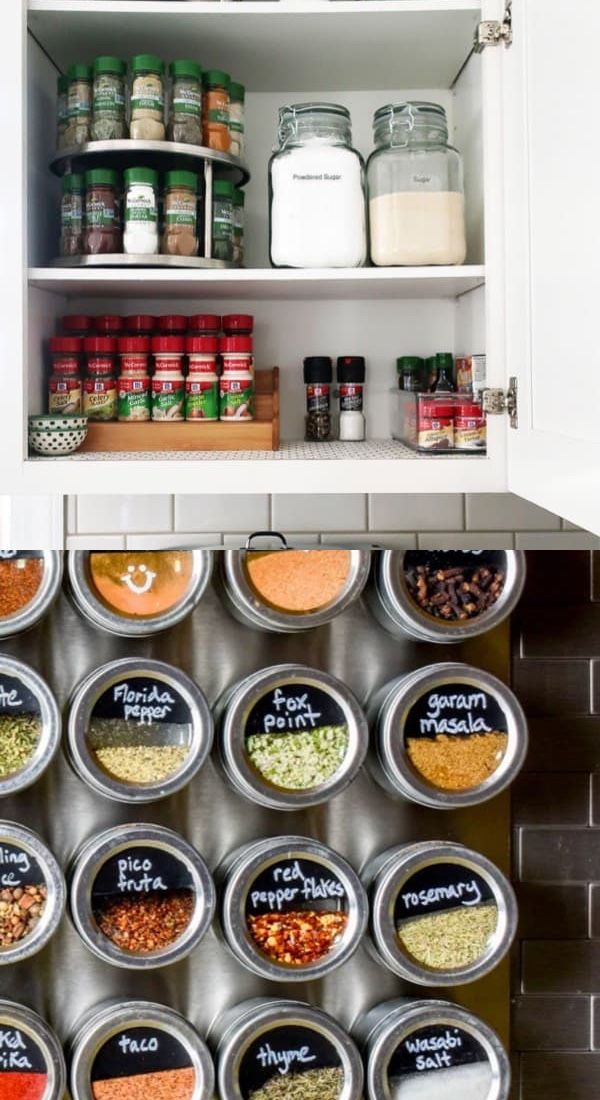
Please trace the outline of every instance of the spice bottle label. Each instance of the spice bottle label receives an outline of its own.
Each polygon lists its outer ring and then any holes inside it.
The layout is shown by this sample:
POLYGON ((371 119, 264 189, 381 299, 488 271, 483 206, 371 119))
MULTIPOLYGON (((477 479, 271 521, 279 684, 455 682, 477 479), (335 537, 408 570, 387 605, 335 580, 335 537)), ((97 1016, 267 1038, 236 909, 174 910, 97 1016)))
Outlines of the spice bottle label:
POLYGON ((174 90, 173 101, 174 113, 181 114, 187 114, 199 117, 201 109, 201 93, 199 89, 191 85, 176 84, 174 90))
POLYGON ((257 875, 250 886, 246 901, 246 917, 260 914, 277 913, 289 913, 301 910, 329 912, 347 912, 348 900, 343 883, 328 867, 312 859, 281 859, 257 875))
POLYGON ((329 412, 330 406, 330 386, 327 384, 317 384, 311 383, 306 386, 307 412, 329 412))
POLYGON ((252 420, 254 415, 254 386, 252 380, 244 381, 233 380, 223 377, 220 382, 220 418, 224 420, 252 420))
MULTIPOLYGON (((178 741, 184 739, 191 727, 191 716, 189 707, 175 687, 165 681, 143 676, 136 676, 127 680, 119 681, 113 684, 101 694, 94 704, 91 716, 90 732, 95 735, 94 723, 103 723, 107 739, 114 739, 120 734, 135 727, 151 729, 157 725, 165 725, 178 741)), ((147 569, 141 573, 127 572, 123 580, 123 585, 140 606, 133 613, 143 614, 146 610, 145 605, 154 583, 155 575, 147 569)))
POLYGON ((92 91, 91 84, 84 81, 81 82, 77 81, 70 84, 68 96, 68 115, 70 119, 83 118, 87 118, 91 113, 92 91))
POLYGON ((31 886, 45 885, 45 876, 39 863, 35 857, 22 848, 0 840, 0 889, 7 889, 31 886))
POLYGON ((148 1026, 137 1026, 124 1029, 111 1036, 100 1048, 94 1059, 91 1070, 92 1094, 96 1096, 95 1083, 102 1083, 102 1095, 116 1096, 117 1091, 128 1093, 128 1086, 123 1089, 121 1083, 124 1078, 143 1077, 143 1081, 133 1087, 136 1094, 143 1087, 145 1095, 150 1096, 161 1093, 165 1088, 170 1096, 187 1100, 193 1096, 196 1080, 196 1075, 190 1055, 176 1037, 164 1029, 148 1026))
POLYGON ((129 186, 126 196, 125 217, 125 222, 140 222, 156 224, 158 219, 156 200, 153 188, 143 184, 129 186))
POLYGON ((298 1024, 270 1028, 252 1042, 241 1059, 239 1070, 239 1089, 244 1100, 272 1100, 289 1095, 330 1099, 341 1095, 344 1084, 344 1073, 339 1055, 333 1043, 315 1029, 298 1024))
POLYGON ((121 378, 119 382, 118 401, 118 420, 123 421, 146 421, 150 419, 150 410, 151 406, 150 395, 150 378, 121 378))
POLYGON ((74 233, 79 233, 82 231, 83 219, 83 200, 81 194, 70 193, 63 196, 61 204, 61 218, 63 231, 74 233))
POLYGON ((448 683, 444 682, 423 694, 410 709, 405 720, 404 731, 405 738, 425 738, 435 740, 441 736, 458 738, 481 737, 496 731, 508 732, 507 715, 495 697, 482 688, 478 688, 472 683, 460 682, 448 683))
POLYGON ((222 364, 223 372, 227 373, 233 371, 245 371, 252 372, 254 368, 254 358, 252 354, 238 353, 222 353, 222 364))
POLYGON ((186 384, 186 401, 185 412, 186 420, 218 420, 219 412, 219 397, 218 382, 216 378, 214 380, 188 377, 186 384))
MULTIPOLYGON (((395 1093, 404 1078, 417 1074, 427 1074, 462 1066, 470 1066, 479 1063, 487 1063, 489 1072, 489 1082, 490 1086, 492 1076, 488 1057, 481 1043, 472 1035, 461 1028, 444 1024, 439 1024, 415 1029, 396 1047, 388 1066, 388 1078, 391 1094, 395 1093)), ((465 1081, 465 1096, 469 1095, 468 1087, 465 1081)), ((432 1080, 431 1087, 433 1091, 437 1087, 432 1080)), ((480 1095, 486 1095, 484 1087, 480 1095)))
POLYGON ((103 197, 97 192, 88 191, 86 197, 86 222, 87 228, 107 228, 112 230, 115 226, 116 218, 116 203, 112 200, 104 201, 103 197))
POLYGON ((174 194, 172 191, 166 200, 166 205, 165 220, 168 227, 179 226, 191 227, 195 232, 197 216, 197 210, 195 197, 181 194, 174 194))
POLYGON ((418 434, 417 438, 419 447, 428 450, 448 450, 454 448, 454 419, 436 419, 420 418, 418 425, 418 434))
POLYGON ((233 239, 233 210, 230 204, 223 204, 216 202, 213 207, 213 231, 215 236, 229 238, 233 239))
POLYGON ((82 396, 82 390, 81 381, 75 377, 65 379, 50 379, 48 409, 49 413, 62 414, 75 414, 81 412, 82 396))
POLYGON ((362 411, 363 405, 363 388, 362 384, 350 383, 341 383, 339 387, 340 411, 362 411))
MULTIPOLYGON (((35 694, 19 678, 6 674, 0 674, 0 716, 27 715, 39 717, 41 713, 40 703, 35 694)), ((19 558, 26 557, 26 552, 19 552, 19 558)))
POLYGON ((395 906, 395 919, 398 924, 416 917, 422 917, 451 910, 462 910, 471 911, 477 907, 495 902, 495 896, 491 886, 478 872, 463 864, 446 862, 435 862, 417 871, 407 879, 399 891, 395 906))
POLYGON ((93 111, 95 116, 104 114, 113 115, 118 115, 123 111, 125 101, 122 88, 122 82, 114 77, 107 74, 100 74, 95 78, 93 92, 93 111))
POLYGON ((483 451, 486 447, 486 421, 485 417, 473 418, 464 418, 458 417, 455 421, 455 448, 464 450, 475 451, 483 451))
POLYGON ((164 94, 162 82, 158 76, 142 76, 137 78, 133 81, 131 101, 131 107, 133 111, 145 109, 154 111, 162 114, 164 107, 164 94))
POLYGON ((183 420, 184 416, 185 384, 183 378, 179 381, 164 380, 156 376, 152 379, 152 419, 157 420, 183 420))
POLYGON ((194 885, 192 876, 186 865, 173 854, 166 850, 150 845, 133 845, 106 859, 95 879, 92 890, 92 901, 96 903, 105 897, 126 895, 131 897, 157 893, 162 894, 174 890, 192 890, 194 885))
POLYGON ((83 411, 89 418, 99 420, 110 420, 115 418, 117 409, 117 390, 114 378, 104 379, 84 379, 83 411))
POLYGON ((31 1035, 16 1027, 3 1023, 0 1032, 0 1076, 2 1080, 0 1087, 0 1094, 8 1100, 18 1100, 22 1096, 32 1100, 41 1100, 45 1094, 48 1080, 47 1065, 41 1049, 31 1035))

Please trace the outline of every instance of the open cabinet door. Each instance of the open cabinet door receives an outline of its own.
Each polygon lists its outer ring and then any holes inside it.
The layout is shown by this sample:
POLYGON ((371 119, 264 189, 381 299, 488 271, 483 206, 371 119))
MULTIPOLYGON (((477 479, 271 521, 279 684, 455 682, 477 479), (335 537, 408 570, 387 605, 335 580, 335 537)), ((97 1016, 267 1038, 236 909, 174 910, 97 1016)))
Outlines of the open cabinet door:
POLYGON ((508 478, 510 490, 600 535, 600 142, 598 116, 598 44, 600 40, 600 0, 512 0, 513 45, 501 51, 504 115, 506 243, 506 375, 518 378, 518 429, 508 431, 508 478))

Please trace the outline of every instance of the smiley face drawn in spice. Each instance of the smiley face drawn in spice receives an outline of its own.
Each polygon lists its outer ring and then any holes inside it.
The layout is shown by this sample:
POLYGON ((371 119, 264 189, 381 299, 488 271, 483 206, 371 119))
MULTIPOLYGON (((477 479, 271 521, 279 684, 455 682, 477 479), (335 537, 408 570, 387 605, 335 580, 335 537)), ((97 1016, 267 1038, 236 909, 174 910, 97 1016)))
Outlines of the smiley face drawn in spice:
POLYGON ((121 580, 125 583, 131 592, 137 595, 143 595, 150 591, 157 575, 144 564, 140 563, 139 565, 129 565, 126 573, 121 576, 121 580), (136 581, 136 575, 141 575, 142 579, 141 584, 136 581))

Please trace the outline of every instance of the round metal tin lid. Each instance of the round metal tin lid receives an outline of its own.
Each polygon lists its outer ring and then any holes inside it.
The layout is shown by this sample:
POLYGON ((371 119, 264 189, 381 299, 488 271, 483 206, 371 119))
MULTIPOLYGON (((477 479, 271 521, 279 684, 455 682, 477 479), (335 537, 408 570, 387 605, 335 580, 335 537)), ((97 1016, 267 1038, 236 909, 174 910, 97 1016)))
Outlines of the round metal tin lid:
MULTIPOLYGON (((302 631, 320 626, 330 622, 360 597, 369 576, 371 556, 370 550, 343 550, 348 556, 348 569, 346 579, 342 580, 336 594, 328 602, 309 611, 288 610, 269 602, 252 582, 247 569, 248 554, 253 552, 249 545, 246 550, 226 550, 222 553, 225 584, 235 605, 241 613, 249 617, 257 627, 276 632, 302 631)), ((303 555, 309 560, 310 555, 340 553, 334 550, 295 550, 287 548, 262 552, 277 555, 277 562, 291 562, 289 555, 303 555)))
POLYGON ((277 809, 296 809, 318 804, 338 794, 352 782, 364 761, 368 747, 368 726, 366 718, 355 697, 341 681, 325 672, 294 664, 282 664, 258 671, 237 685, 227 699, 222 717, 219 740, 221 757, 225 771, 241 793, 260 804, 277 809))
POLYGON ((480 803, 494 796, 514 779, 524 763, 528 746, 528 730, 526 717, 516 696, 501 680, 487 672, 462 663, 445 662, 424 667, 391 683, 379 709, 377 720, 377 753, 387 778, 397 791, 422 803, 448 809, 480 803))
POLYGON ((13 964, 34 955, 44 947, 55 932, 63 914, 66 896, 65 882, 60 868, 54 856, 37 834, 21 825, 10 821, 0 821, 0 966, 13 964))
POLYGON ((417 984, 442 987, 472 982, 492 970, 508 951, 516 933, 518 916, 516 899, 510 883, 494 864, 484 856, 459 844, 425 840, 417 844, 398 847, 388 853, 371 884, 371 929, 374 942, 386 964, 396 973, 417 984))
POLYGON ((178 1013, 171 1008, 145 1001, 126 1001, 104 1007, 88 1018, 75 1037, 71 1051, 70 1083, 73 1100, 94 1100, 96 1083, 112 1084, 116 1093, 119 1081, 124 1078, 139 1078, 139 1087, 151 1086, 157 1074, 166 1094, 184 1095, 191 1100, 211 1100, 214 1089, 214 1067, 206 1045, 192 1026, 178 1013))
POLYGON ((38 780, 50 763, 59 746, 61 731, 61 717, 56 699, 47 684, 38 673, 24 663, 4 655, 0 655, 0 797, 11 795, 28 787, 38 780))
POLYGON ((270 980, 292 982, 317 979, 335 970, 349 959, 357 949, 365 932, 368 918, 367 898, 358 875, 346 861, 330 848, 310 838, 291 836, 257 841, 235 853, 228 864, 221 904, 221 921, 226 940, 234 954, 250 970, 270 980), (294 950, 306 958, 307 962, 290 958, 294 950), (274 937, 278 942, 269 947, 274 937))
POLYGON ((205 696, 193 680, 180 670, 165 663, 150 659, 129 658, 108 663, 93 672, 77 687, 71 703, 67 733, 70 758, 78 774, 96 791, 115 800, 134 803, 144 803, 169 796, 187 784, 203 765, 211 749, 213 737, 213 720, 205 696))
MULTIPOLYGON (((399 551, 385 550, 380 552, 376 580, 379 595, 387 612, 398 625, 430 641, 437 642, 459 641, 488 631, 505 619, 514 609, 522 594, 526 576, 526 557, 523 551, 399 551), (442 571, 459 569, 467 572, 466 583, 471 583, 472 571, 484 568, 503 574, 503 585, 499 596, 492 605, 464 620, 455 618, 448 620, 428 612, 420 606, 413 594, 417 584, 417 570, 423 567, 442 571)), ((471 602, 478 603, 478 595, 470 593, 471 602)))
POLYGON ((437 1001, 405 1003, 392 1001, 377 1007, 383 1017, 369 1042, 366 1075, 369 1100, 392 1100, 415 1081, 431 1090, 431 1095, 441 1095, 450 1087, 454 1096, 460 1088, 465 1096, 476 1095, 482 1100, 507 1100, 510 1088, 510 1063, 505 1050, 495 1032, 486 1024, 468 1011, 449 1002, 437 1001))
POLYGON ((117 635, 135 637, 151 635, 172 627, 185 618, 197 605, 205 591, 211 576, 213 560, 210 550, 144 551, 115 552, 71 551, 68 556, 68 574, 72 594, 82 613, 97 626, 117 635))
POLYGON ((205 935, 212 921, 215 907, 215 891, 213 882, 205 863, 195 848, 175 832, 157 825, 136 823, 116 826, 89 840, 75 857, 70 879, 70 910, 75 926, 87 947, 103 960, 124 968, 146 970, 166 965, 186 957, 205 935))
POLYGON ((230 1027, 219 1045, 217 1074, 219 1095, 224 1100, 267 1100, 278 1095, 269 1083, 304 1076, 307 1096, 324 1097, 336 1096, 336 1100, 361 1100, 364 1076, 362 1062, 355 1044, 335 1020, 323 1011, 300 1002, 266 1000, 248 1003, 248 1013, 241 1012, 236 1023, 230 1027))
MULTIPOLYGON (((23 1082, 23 1095, 35 1096, 40 1100, 63 1100, 66 1084, 66 1071, 62 1048, 56 1036, 44 1020, 28 1007, 6 1000, 0 1000, 0 1027, 2 1038, 0 1045, 0 1095, 4 1095, 2 1079, 11 1080, 14 1088, 20 1078, 23 1082), (29 1091, 29 1085, 34 1085, 34 1090, 29 1091)), ((11 1095, 15 1094, 11 1087, 11 1095)))
POLYGON ((16 550, 0 552, 0 575, 3 585, 12 586, 12 570, 36 571, 32 579, 32 595, 27 601, 7 614, 0 613, 0 637, 12 636, 33 626, 46 612, 56 597, 60 589, 63 568, 62 555, 59 551, 35 551, 16 550), (39 563, 39 580, 37 564, 32 563, 39 563))

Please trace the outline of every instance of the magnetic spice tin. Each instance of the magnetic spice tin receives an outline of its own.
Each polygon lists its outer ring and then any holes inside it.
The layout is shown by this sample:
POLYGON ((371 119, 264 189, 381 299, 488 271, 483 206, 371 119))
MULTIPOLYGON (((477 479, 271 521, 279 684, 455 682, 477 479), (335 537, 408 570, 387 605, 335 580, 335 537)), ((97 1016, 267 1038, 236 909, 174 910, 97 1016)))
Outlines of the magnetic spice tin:
POLYGON ((383 853, 368 864, 363 873, 363 883, 370 897, 370 927, 371 947, 377 959, 397 975, 417 984, 441 987, 458 985, 476 980, 492 970, 507 953, 516 934, 517 904, 511 885, 495 865, 485 857, 459 844, 439 841, 425 841, 414 844, 402 845, 383 853))
POLYGON ((373 730, 370 766, 376 780, 389 792, 428 806, 449 809, 481 803, 496 795, 514 780, 524 763, 528 745, 527 719, 517 698, 503 682, 488 673, 464 664, 447 662, 421 668, 384 686, 374 697, 369 707, 373 730))
POLYGON ((14 635, 35 625, 47 611, 58 594, 62 578, 62 555, 56 551, 0 550, 0 638, 14 635))
POLYGON ((194 609, 204 594, 212 572, 212 556, 209 550, 175 550, 171 551, 147 551, 109 552, 71 551, 68 556, 68 571, 71 593, 80 611, 95 625, 112 633, 126 637, 148 636, 176 625, 194 609))
POLYGON ((27 788, 37 781, 49 765, 59 746, 61 727, 60 712, 55 698, 47 684, 32 668, 13 658, 0 654, 0 797, 11 795, 27 788))
POLYGON ((91 672, 76 690, 71 702, 67 731, 69 758, 77 774, 97 792, 115 800, 140 804, 166 797, 183 788, 202 767, 211 749, 213 737, 213 724, 210 710, 201 689, 182 671, 160 661, 129 658, 111 662, 91 672))
POLYGON ((354 1037, 362 1048, 366 1067, 366 1088, 368 1100, 438 1100, 443 1096, 445 1100, 508 1100, 511 1080, 509 1057, 496 1033, 484 1022, 467 1010, 447 1001, 411 999, 407 997, 379 1004, 357 1021, 353 1029, 354 1037))
POLYGON ((168 829, 154 825, 137 823, 112 828, 89 840, 75 856, 70 873, 70 909, 73 923, 87 947, 105 961, 124 968, 146 970, 163 966, 184 958, 198 945, 210 926, 215 909, 215 893, 212 879, 201 856, 185 839, 168 829))
POLYGON ((216 874, 223 887, 220 906, 221 930, 231 951, 247 969, 270 980, 292 982, 318 979, 335 970, 349 959, 357 949, 365 931, 367 920, 367 900, 358 876, 347 862, 330 848, 310 838, 289 836, 256 841, 232 853, 216 874))
POLYGON ((178 1013, 169 1007, 145 1001, 123 1001, 103 1005, 88 1015, 73 1038, 71 1046, 70 1081, 72 1100, 212 1100, 214 1087, 214 1068, 208 1049, 194 1028, 178 1013))
POLYGON ((322 1010, 299 1001, 257 997, 234 1007, 217 1020, 209 1039, 216 1052, 218 1090, 221 1100, 345 1100, 361 1100, 364 1075, 360 1055, 353 1041, 335 1020, 322 1010))
POLYGON ((55 932, 63 915, 66 892, 63 875, 55 858, 38 835, 24 826, 10 821, 0 821, 0 966, 13 964, 36 954, 46 945, 55 932))
POLYGON ((62 1100, 65 1091, 66 1073, 63 1052, 57 1037, 44 1020, 27 1006, 2 999, 0 1003, 0 1095, 3 1100, 62 1100))
POLYGON ((220 759, 225 773, 240 794, 258 804, 274 809, 291 810, 318 804, 336 796, 351 783, 362 766, 368 748, 368 729, 366 719, 357 701, 347 687, 330 674, 300 665, 286 664, 260 670, 247 677, 231 689, 220 703, 219 744, 220 759))

